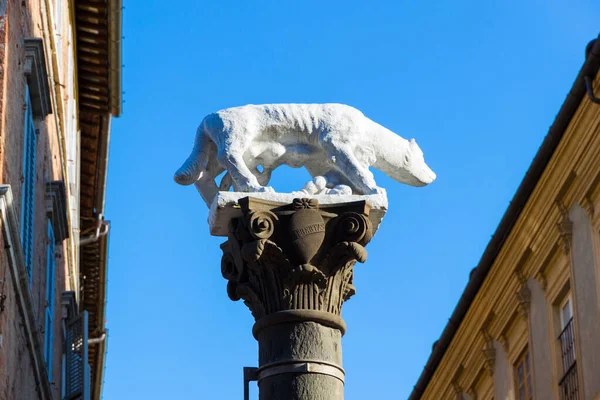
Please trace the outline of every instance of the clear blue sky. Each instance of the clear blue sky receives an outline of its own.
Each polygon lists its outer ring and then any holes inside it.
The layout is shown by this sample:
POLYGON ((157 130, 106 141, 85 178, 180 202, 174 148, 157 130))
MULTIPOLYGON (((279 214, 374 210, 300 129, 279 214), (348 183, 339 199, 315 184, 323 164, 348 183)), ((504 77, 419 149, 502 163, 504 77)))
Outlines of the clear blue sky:
MULTIPOLYGON (((600 5, 595 0, 465 1, 428 0, 412 1, 242 1, 220 0, 190 1, 126 0, 124 15, 124 115, 113 122, 107 197, 107 217, 113 222, 110 243, 108 310, 109 344, 103 399, 242 399, 242 367, 257 365, 257 345, 251 334, 252 317, 245 305, 228 300, 220 271, 221 239, 208 236, 206 208, 195 188, 176 186, 171 177, 190 152, 196 128, 203 116, 218 109, 250 103, 305 102, 336 102, 349 104, 405 138, 415 137, 439 179, 426 189, 403 186, 377 172, 378 183, 388 189, 390 209, 370 246, 368 263, 355 267, 356 296, 343 307, 348 330, 343 340, 347 400, 407 398, 467 282, 469 271, 475 266, 562 103, 584 59, 585 46, 600 30, 600 5)), ((272 184, 282 192, 299 188, 308 178, 305 170, 277 170, 272 184)))

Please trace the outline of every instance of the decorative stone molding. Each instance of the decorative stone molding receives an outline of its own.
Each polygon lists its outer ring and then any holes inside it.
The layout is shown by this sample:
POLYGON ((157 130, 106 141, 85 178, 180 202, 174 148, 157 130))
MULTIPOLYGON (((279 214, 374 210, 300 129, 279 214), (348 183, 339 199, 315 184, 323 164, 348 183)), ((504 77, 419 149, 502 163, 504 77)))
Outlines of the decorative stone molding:
POLYGON ((558 228, 562 246, 564 253, 568 255, 570 252, 572 239, 573 229, 573 225, 572 221, 568 218, 568 214, 563 213, 563 219, 557 224, 558 228))
POLYGON ((66 189, 63 181, 52 181, 46 183, 46 213, 52 224, 56 243, 60 243, 61 242, 69 237, 66 197, 66 189))
POLYGON ((518 309, 521 316, 526 320, 528 320, 531 301, 531 292, 526 282, 522 284, 520 289, 516 293, 518 301, 518 309))
POLYGON ((506 331, 504 331, 500 336, 499 340, 498 341, 502 347, 506 354, 509 354, 510 347, 510 343, 506 331))
POLYGON ((523 271, 524 271, 525 267, 533 252, 531 248, 532 247, 527 247, 525 251, 523 253, 516 265, 514 269, 514 271, 519 281, 522 283, 526 282, 526 278, 523 271))
POLYGON ((490 327, 492 322, 495 317, 495 313, 492 311, 486 318, 484 322, 480 331, 483 337, 484 341, 484 345, 482 351, 485 364, 488 372, 490 376, 494 375, 495 360, 495 356, 496 352, 494 345, 494 339, 490 332, 490 327))
POLYGON ((292 204, 278 204, 248 197, 239 200, 242 216, 230 220, 228 240, 221 246, 223 253, 221 268, 223 277, 228 280, 227 291, 230 298, 235 301, 242 299, 251 311, 257 322, 253 331, 255 337, 267 321, 295 319, 307 319, 344 330, 340 315, 343 302, 348 300, 356 292, 353 282, 353 267, 356 262, 365 262, 367 257, 365 246, 373 236, 372 224, 369 218, 370 206, 364 201, 319 206, 316 199, 295 199, 292 204))
POLYGON ((589 196, 590 195, 587 195, 582 198, 580 202, 580 206, 585 210, 590 220, 594 220, 595 211, 593 202, 589 196))
POLYGON ((455 395, 455 398, 458 400, 462 400, 463 398, 463 391, 460 385, 457 381, 452 381, 451 383, 452 389, 455 395))
POLYGON ((496 351, 493 339, 489 338, 490 339, 486 339, 483 349, 482 348, 483 357, 489 376, 493 377, 495 370, 496 351))
POLYGON ((463 389, 460 383, 459 384, 460 377, 462 374, 464 370, 464 365, 460 364, 455 373, 451 381, 451 385, 456 396, 456 400, 462 400, 463 398, 463 389))
POLYGON ((25 56, 24 74, 26 75, 32 106, 32 112, 34 117, 43 119, 47 115, 51 113, 51 104, 46 63, 44 53, 43 41, 39 38, 24 38, 25 56))
POLYGON ((547 283, 548 285, 547 279, 545 273, 545 271, 540 271, 536 274, 535 278, 540 284, 543 291, 545 291, 547 288, 547 283))
POLYGON ((494 321, 495 315, 494 311, 490 311, 490 312, 485 319, 480 330, 481 333, 485 341, 493 339, 491 334, 490 333, 490 329, 493 319, 494 321))

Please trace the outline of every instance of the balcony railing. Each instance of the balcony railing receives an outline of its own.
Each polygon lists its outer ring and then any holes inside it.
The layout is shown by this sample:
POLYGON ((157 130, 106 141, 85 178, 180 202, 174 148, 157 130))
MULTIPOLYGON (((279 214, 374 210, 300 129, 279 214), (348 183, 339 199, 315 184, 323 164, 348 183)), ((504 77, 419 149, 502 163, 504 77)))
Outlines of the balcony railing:
POLYGON ((559 382, 561 400, 579 400, 578 391, 578 386, 577 367, 576 363, 573 324, 573 320, 572 317, 561 333, 558 339, 560 343, 562 356, 563 376, 559 382))

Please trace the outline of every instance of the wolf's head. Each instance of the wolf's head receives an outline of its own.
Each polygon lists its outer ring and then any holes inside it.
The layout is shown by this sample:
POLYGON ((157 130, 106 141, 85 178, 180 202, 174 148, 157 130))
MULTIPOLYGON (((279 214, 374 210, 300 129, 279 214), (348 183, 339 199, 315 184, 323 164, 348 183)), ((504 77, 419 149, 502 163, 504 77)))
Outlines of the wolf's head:
POLYGON ((385 171, 391 178, 399 182, 413 186, 425 186, 431 183, 436 179, 436 174, 426 165, 422 151, 414 139, 410 139, 404 152, 398 150, 398 148, 394 149, 394 160, 387 159, 393 166, 390 171, 385 171))

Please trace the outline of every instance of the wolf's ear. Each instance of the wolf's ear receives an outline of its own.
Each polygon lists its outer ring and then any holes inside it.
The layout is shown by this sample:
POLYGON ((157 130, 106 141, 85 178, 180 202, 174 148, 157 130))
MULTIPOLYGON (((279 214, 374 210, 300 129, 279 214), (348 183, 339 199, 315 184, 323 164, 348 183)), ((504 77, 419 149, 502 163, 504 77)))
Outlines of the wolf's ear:
POLYGON ((423 153, 422 151, 416 142, 414 138, 409 140, 409 146, 411 153, 413 153, 423 155, 423 153))
POLYGON ((411 152, 415 152, 416 149, 418 149, 418 146, 414 138, 409 140, 409 148, 411 152))

